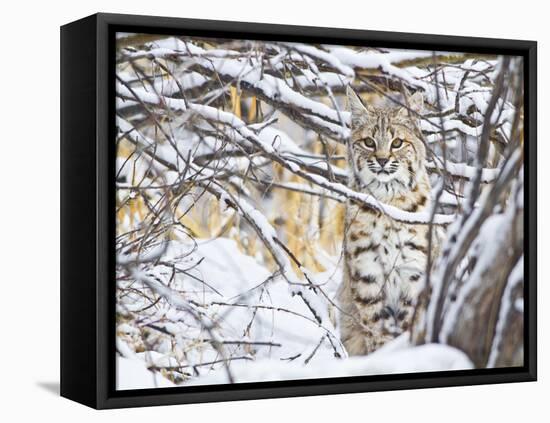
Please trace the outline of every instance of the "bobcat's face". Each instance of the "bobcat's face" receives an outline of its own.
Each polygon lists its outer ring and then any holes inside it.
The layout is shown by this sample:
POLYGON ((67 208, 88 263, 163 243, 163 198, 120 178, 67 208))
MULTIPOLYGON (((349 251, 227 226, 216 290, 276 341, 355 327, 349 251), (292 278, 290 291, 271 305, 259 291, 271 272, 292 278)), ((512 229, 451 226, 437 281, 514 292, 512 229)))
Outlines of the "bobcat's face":
MULTIPOLYGON (((415 125, 411 118, 407 109, 402 107, 385 108, 365 107, 354 92, 349 88, 348 97, 352 114, 352 132, 350 148, 350 155, 354 162, 357 176, 361 179, 361 183, 368 188, 375 182, 386 184, 392 183, 411 189, 417 171, 425 157, 425 148, 422 142, 415 133, 415 125)), ((409 99, 411 107, 419 107, 417 103, 422 101, 420 96, 416 94, 409 99)))

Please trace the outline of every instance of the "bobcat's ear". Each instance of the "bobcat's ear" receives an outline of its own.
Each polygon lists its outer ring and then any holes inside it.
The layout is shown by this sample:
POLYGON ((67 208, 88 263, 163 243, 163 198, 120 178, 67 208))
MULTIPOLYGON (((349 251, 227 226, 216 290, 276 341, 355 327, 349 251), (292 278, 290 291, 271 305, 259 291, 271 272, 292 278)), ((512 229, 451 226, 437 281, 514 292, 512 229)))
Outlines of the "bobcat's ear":
POLYGON ((415 118, 415 113, 409 114, 409 108, 412 112, 421 113, 424 107, 424 102, 422 93, 419 91, 416 92, 411 96, 408 95, 408 91, 406 91, 406 101, 409 107, 402 107, 399 111, 399 115, 405 118, 410 117, 415 118))
POLYGON ((351 113, 351 122, 352 128, 360 126, 366 123, 368 115, 368 110, 363 104, 359 97, 352 88, 348 85, 346 90, 348 102, 351 113))
POLYGON ((424 101, 422 92, 418 91, 416 92, 408 99, 409 107, 413 110, 417 112, 421 112, 423 110, 424 106, 424 101))

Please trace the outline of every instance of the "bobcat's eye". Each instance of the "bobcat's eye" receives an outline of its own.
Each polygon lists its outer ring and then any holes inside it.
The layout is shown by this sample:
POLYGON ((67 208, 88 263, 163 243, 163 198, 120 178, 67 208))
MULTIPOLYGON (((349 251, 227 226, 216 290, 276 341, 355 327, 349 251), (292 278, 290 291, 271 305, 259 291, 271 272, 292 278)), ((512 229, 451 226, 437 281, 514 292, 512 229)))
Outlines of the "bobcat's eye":
POLYGON ((397 138, 393 140, 391 146, 393 149, 397 149, 401 147, 402 147, 403 143, 403 139, 399 138, 397 138))
POLYGON ((363 143, 364 143, 366 147, 371 148, 375 148, 376 144, 374 140, 372 138, 368 137, 368 138, 363 139, 363 143))

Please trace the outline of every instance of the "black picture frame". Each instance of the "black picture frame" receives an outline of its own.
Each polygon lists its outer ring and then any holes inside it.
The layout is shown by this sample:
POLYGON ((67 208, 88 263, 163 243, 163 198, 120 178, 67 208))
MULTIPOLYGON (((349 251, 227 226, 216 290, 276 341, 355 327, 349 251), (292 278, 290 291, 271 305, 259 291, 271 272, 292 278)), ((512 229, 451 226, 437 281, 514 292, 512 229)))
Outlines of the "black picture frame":
POLYGON ((537 376, 536 266, 537 212, 536 187, 537 43, 527 41, 279 25, 110 14, 99 13, 63 26, 61 32, 61 395, 97 409, 345 393, 511 382, 534 381, 537 376), (114 389, 115 364, 114 327, 114 212, 114 145, 111 141, 115 135, 114 116, 114 34, 118 31, 165 34, 206 35, 215 37, 358 44, 389 47, 506 54, 523 56, 525 69, 525 131, 526 181, 525 296, 525 362, 523 367, 337 378, 118 391, 114 389))

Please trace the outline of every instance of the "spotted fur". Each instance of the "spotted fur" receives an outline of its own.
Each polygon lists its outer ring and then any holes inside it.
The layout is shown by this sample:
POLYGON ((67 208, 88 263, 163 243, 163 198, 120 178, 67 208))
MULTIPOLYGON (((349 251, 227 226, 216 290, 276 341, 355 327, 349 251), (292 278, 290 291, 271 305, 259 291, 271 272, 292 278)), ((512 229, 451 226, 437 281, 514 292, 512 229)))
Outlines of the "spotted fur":
MULTIPOLYGON (((347 206, 346 213, 344 247, 344 278, 339 294, 341 310, 340 324, 342 340, 350 355, 362 355, 370 353, 409 328, 425 270, 428 250, 427 225, 409 224, 396 221, 376 211, 350 202, 347 206)), ((354 91, 348 88, 348 99, 352 115, 352 134, 348 149, 348 162, 350 170, 350 184, 353 189, 370 194, 380 201, 407 211, 418 212, 426 209, 430 202, 430 185, 425 166, 425 148, 416 131, 415 119, 406 108, 391 106, 382 107, 364 106, 354 91)), ((421 95, 414 95, 408 99, 410 109, 419 111, 422 106, 421 95)))

